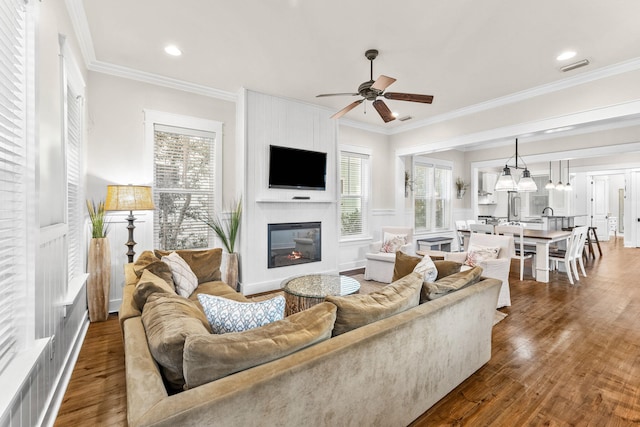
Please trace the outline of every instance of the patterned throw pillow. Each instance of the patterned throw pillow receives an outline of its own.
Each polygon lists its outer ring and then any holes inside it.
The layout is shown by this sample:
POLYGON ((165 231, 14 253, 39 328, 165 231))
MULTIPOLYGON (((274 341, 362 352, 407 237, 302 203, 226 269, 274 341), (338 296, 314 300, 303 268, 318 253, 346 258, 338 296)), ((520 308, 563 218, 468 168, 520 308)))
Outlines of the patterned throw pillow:
POLYGON ((391 253, 395 253, 400 250, 402 246, 406 244, 407 234, 397 234, 389 233, 385 232, 384 235, 383 242, 381 247, 380 252, 391 253))
POLYGON ((183 297, 188 298, 198 286, 198 279, 189 266, 176 252, 173 252, 168 255, 162 257, 161 261, 165 263, 170 267, 175 285, 176 292, 183 297))
POLYGON ((498 247, 489 247, 477 245, 470 245, 468 250, 467 257, 465 261, 466 265, 473 267, 484 261, 493 259, 497 259, 500 248, 498 247))
POLYGON ((206 294, 198 294, 198 299, 203 307, 206 316, 214 333, 221 334, 231 332, 240 332, 259 327, 284 318, 285 300, 283 296, 277 296, 268 300, 256 302, 239 302, 224 298, 206 294))
POLYGON ((431 283, 435 281, 437 277, 438 273, 437 269, 432 259, 428 256, 424 256, 422 260, 417 264, 413 271, 422 275, 423 277, 423 281, 431 283))

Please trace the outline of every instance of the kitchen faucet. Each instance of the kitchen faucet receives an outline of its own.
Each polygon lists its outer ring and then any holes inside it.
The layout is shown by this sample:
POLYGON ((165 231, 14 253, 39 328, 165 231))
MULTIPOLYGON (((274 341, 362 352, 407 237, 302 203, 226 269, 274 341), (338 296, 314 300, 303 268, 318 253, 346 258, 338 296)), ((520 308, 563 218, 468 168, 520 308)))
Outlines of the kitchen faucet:
POLYGON ((542 214, 544 217, 545 213, 545 212, 548 208, 551 212, 551 216, 554 216, 554 213, 553 208, 552 208, 548 206, 543 209, 542 214))

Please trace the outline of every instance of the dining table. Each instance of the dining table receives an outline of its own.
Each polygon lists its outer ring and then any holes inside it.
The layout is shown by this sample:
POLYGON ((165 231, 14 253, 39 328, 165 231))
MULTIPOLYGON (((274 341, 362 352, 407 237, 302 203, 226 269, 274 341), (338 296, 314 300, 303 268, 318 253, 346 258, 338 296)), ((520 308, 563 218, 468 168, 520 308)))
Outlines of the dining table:
MULTIPOLYGON (((536 260, 535 267, 536 271, 535 280, 539 282, 548 283, 549 279, 550 264, 549 259, 550 247, 552 243, 566 242, 571 236, 572 231, 556 230, 540 230, 524 228, 523 233, 524 245, 536 246, 536 260)), ((466 250, 468 238, 470 230, 460 229, 459 232, 465 237, 465 241, 464 245, 466 250)))

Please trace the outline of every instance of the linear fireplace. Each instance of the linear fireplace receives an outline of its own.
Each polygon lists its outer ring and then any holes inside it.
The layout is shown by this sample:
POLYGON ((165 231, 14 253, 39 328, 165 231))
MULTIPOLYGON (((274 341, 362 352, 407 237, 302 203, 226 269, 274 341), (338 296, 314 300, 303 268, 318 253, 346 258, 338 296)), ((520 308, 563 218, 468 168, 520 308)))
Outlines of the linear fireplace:
POLYGON ((268 224, 268 268, 273 268, 321 261, 321 222, 303 222, 301 223, 284 223, 268 224))

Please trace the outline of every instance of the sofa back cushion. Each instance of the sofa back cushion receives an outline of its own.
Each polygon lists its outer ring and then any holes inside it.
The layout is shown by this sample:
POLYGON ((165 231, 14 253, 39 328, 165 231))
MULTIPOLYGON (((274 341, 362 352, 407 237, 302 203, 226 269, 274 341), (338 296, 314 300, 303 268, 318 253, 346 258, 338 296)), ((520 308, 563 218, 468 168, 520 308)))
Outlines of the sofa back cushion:
POLYGON ((186 338, 184 349, 184 374, 187 388, 192 388, 249 368, 275 360, 327 339, 330 338, 336 317, 336 305, 324 302, 280 320, 261 327, 237 333, 202 335, 191 335, 186 338))
POLYGON ((425 282, 422 288, 420 299, 421 303, 439 298, 449 293, 463 288, 478 282, 480 280, 483 270, 481 267, 477 266, 468 270, 462 271, 445 277, 432 283, 425 282))
POLYGON ((424 277, 418 273, 410 273, 410 274, 384 287, 379 291, 368 294, 360 294, 344 296, 327 296, 324 300, 337 305, 337 315, 333 335, 336 336, 357 328, 404 311, 418 305, 424 277))
MULTIPOLYGON (((182 259, 184 259, 198 279, 199 284, 204 282, 217 281, 221 280, 221 273, 220 269, 222 258, 222 248, 213 248, 215 249, 197 250, 179 250, 175 251, 182 259)), ((169 254, 174 251, 155 250, 156 257, 161 258, 169 254)))
POLYGON ((422 257, 409 255, 401 251, 397 251, 395 261, 393 274, 392 279, 392 283, 404 277, 413 272, 414 269, 419 263, 422 259, 422 257))
POLYGON ((144 270, 138 282, 135 286, 133 294, 133 299, 141 311, 143 309, 149 296, 157 292, 166 293, 172 295, 176 294, 175 290, 164 280, 148 270, 144 270))
POLYGON ((155 360, 161 367, 166 380, 171 387, 176 390, 182 390, 184 385, 183 366, 183 352, 185 340, 189 335, 209 335, 211 330, 204 313, 191 301, 178 295, 155 292, 148 297, 142 313, 142 319, 150 351, 155 360))
POLYGON ((170 267, 159 258, 155 256, 154 252, 150 251, 143 251, 133 264, 133 270, 138 278, 140 278, 145 270, 150 272, 166 281, 170 286, 175 288, 170 267))
POLYGON ((461 266, 462 268, 462 263, 457 262, 453 261, 441 260, 435 260, 434 263, 436 267, 438 273, 436 279, 436 281, 453 274, 460 272, 461 266))

